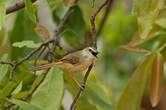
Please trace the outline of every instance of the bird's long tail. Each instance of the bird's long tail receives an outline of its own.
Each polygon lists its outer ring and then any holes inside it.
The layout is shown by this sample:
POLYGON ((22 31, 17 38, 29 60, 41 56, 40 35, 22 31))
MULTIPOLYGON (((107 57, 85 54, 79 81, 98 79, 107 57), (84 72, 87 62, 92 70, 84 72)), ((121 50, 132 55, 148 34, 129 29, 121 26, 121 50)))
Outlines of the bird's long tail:
POLYGON ((57 63, 53 63, 45 64, 31 68, 30 71, 36 72, 35 71, 45 70, 50 68, 58 64, 59 63, 61 62, 55 62, 57 63))

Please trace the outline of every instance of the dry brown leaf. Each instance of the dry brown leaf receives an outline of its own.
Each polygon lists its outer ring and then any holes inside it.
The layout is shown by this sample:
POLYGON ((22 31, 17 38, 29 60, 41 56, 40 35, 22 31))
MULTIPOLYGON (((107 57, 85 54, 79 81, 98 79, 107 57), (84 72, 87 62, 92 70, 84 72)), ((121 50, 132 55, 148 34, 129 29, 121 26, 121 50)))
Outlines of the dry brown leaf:
POLYGON ((49 31, 43 26, 41 24, 37 24, 35 28, 35 30, 37 34, 42 40, 43 41, 44 41, 48 40, 50 35, 49 36, 49 31))
POLYGON ((122 45, 119 47, 130 51, 137 52, 150 52, 148 50, 138 47, 130 45, 126 44, 128 45, 122 45))
POLYGON ((150 86, 150 101, 152 106, 154 107, 158 104, 160 100, 163 87, 163 70, 164 60, 161 54, 159 53, 158 52, 153 62, 152 67, 152 72, 150 86))

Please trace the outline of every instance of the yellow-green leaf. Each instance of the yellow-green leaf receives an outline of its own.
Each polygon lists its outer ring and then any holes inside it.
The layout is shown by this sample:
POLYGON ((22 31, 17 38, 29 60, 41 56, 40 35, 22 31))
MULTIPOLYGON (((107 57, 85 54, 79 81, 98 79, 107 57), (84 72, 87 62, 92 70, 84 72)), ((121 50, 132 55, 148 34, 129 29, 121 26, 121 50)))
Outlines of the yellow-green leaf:
POLYGON ((45 80, 35 93, 33 97, 32 98, 31 102, 30 102, 31 104, 36 106, 42 110, 59 110, 60 107, 63 94, 64 86, 63 75, 63 71, 59 70, 61 69, 56 68, 52 68, 48 73, 45 80))
POLYGON ((26 102, 20 100, 14 99, 8 99, 9 102, 13 103, 21 108, 21 109, 26 110, 42 110, 26 102))
POLYGON ((141 39, 145 39, 149 36, 148 35, 152 29, 156 19, 158 16, 160 9, 163 7, 164 3, 165 0, 137 0, 136 5, 136 14, 138 18, 138 19, 139 35, 141 39))
POLYGON ((152 56, 148 56, 137 68, 133 74, 127 85, 122 93, 122 95, 121 95, 117 105, 117 109, 115 110, 140 110, 141 100, 143 96, 143 91, 144 93, 145 86, 149 77, 150 77, 150 73, 153 59, 154 59, 154 55, 150 55, 152 56))
POLYGON ((21 91, 23 85, 21 84, 23 84, 22 80, 11 94, 14 95, 15 95, 21 91))
POLYGON ((0 29, 1 31, 3 24, 4 26, 5 17, 6 13, 4 12, 6 11, 5 8, 5 4, 0 2, 0 29))
POLYGON ((25 6, 27 10, 29 17, 34 24, 36 24, 36 9, 34 5, 33 7, 33 4, 31 0, 25 0, 25 6))
POLYGON ((31 48, 37 48, 42 44, 40 43, 34 43, 34 41, 26 40, 21 42, 16 42, 12 44, 13 47, 17 47, 20 48, 24 47, 31 48))
MULTIPOLYGON (((0 81, 4 78, 8 71, 9 67, 9 65, 7 64, 0 64, 0 81)), ((4 54, 1 59, 1 61, 7 62, 8 60, 8 54, 4 54)))
POLYGON ((11 94, 18 84, 18 82, 14 82, 10 81, 12 82, 8 82, 5 86, 0 92, 0 100, 5 98, 11 94))
POLYGON ((157 105, 160 100, 163 87, 163 70, 164 60, 161 54, 159 53, 157 53, 153 62, 152 69, 151 81, 150 86, 150 101, 153 107, 157 105))
POLYGON ((166 18, 159 18, 161 19, 157 19, 155 23, 161 27, 166 29, 166 18))

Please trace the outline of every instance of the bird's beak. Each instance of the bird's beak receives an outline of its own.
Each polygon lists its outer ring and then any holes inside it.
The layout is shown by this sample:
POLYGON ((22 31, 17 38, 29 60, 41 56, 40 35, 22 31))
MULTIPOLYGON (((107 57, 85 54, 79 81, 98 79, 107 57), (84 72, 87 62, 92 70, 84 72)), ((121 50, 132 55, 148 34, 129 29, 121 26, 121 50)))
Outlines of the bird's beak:
POLYGON ((92 53, 97 59, 98 52, 92 52, 92 53))

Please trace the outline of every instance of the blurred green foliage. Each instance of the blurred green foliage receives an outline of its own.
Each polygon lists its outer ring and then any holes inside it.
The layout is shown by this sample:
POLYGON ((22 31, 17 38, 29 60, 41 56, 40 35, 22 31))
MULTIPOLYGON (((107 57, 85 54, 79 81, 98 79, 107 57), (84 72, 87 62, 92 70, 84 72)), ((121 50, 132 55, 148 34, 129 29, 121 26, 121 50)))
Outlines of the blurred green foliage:
MULTIPOLYGON (((114 0, 114 4, 106 21, 101 34, 98 39, 97 45, 100 53, 87 82, 86 88, 77 102, 76 107, 79 110, 140 110, 142 97, 149 87, 148 83, 151 76, 151 68, 155 53, 161 53, 164 59, 166 60, 166 14, 164 5, 165 1, 163 0, 114 0), (145 48, 148 52, 130 51, 131 46, 133 50, 145 48), (123 45, 128 47, 125 49, 121 47, 123 45)), ((38 72, 35 74, 28 70, 35 65, 33 63, 39 55, 34 55, 31 59, 26 61, 14 71, 14 76, 12 81, 9 80, 9 77, 11 69, 10 65, 4 64, 0 64, 0 109, 5 110, 16 110, 18 107, 24 110, 66 110, 70 105, 78 89, 78 85, 71 79, 71 76, 63 72, 57 68, 53 68, 46 74, 43 72, 38 72), (69 92, 72 98, 63 98, 66 96, 65 91, 69 92)), ((46 1, 42 0, 33 5, 30 0, 26 0, 25 8, 9 15, 5 15, 5 8, 0 1, 0 51, 1 61, 9 61, 18 60, 22 58, 35 48, 37 48, 42 42, 40 37, 35 31, 35 27, 38 23, 44 25, 49 31, 51 33, 50 27, 52 28, 48 22, 52 22, 54 26, 57 26, 65 14, 69 7, 65 5, 63 0, 48 0, 46 1), (38 10, 42 7, 43 10, 38 10)), ((90 17, 103 2, 100 0, 94 0, 94 7, 93 4, 93 0, 80 0, 78 4, 73 7, 73 11, 68 20, 63 31, 60 35, 61 39, 65 45, 65 52, 57 49, 58 55, 64 54, 67 49, 77 49, 89 45, 90 19, 90 17)), ((95 20, 97 31, 104 13, 104 8, 95 20)), ((84 73, 75 75, 75 79, 81 83, 84 73)), ((2 2, 9 6, 17 0, 7 0, 2 2)), ((42 55, 39 59, 38 63, 42 63, 46 56, 42 55)))

